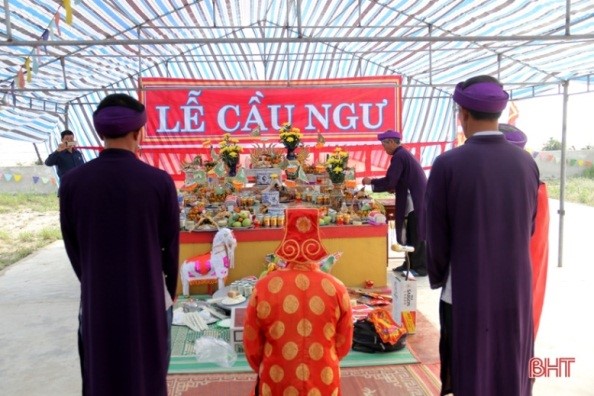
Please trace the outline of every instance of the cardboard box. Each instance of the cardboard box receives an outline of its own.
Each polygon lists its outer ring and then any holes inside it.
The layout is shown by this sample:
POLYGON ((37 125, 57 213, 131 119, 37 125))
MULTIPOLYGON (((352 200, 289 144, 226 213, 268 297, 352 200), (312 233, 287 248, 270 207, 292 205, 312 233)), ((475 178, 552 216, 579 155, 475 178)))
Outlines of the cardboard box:
POLYGON ((393 272, 390 276, 390 282, 392 290, 392 316, 397 323, 405 326, 409 334, 414 334, 416 331, 416 311, 417 289, 417 284, 414 276, 409 274, 408 280, 404 275, 407 273, 397 272, 393 272))
POLYGON ((244 353, 243 342, 244 325, 246 314, 247 308, 245 307, 232 308, 231 313, 230 342, 233 347, 237 353, 244 353))

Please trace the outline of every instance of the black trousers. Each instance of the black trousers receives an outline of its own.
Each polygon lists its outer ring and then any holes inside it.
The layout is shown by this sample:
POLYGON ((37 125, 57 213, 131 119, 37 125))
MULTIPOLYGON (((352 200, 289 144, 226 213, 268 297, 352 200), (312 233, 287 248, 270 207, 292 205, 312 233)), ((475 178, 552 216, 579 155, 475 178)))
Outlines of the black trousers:
POLYGON ((426 243, 424 240, 420 240, 417 236, 418 228, 418 218, 415 211, 411 211, 406 218, 405 224, 406 240, 406 245, 415 247, 415 251, 405 256, 405 260, 410 260, 410 268, 415 270, 420 269, 426 270, 427 266, 426 261, 426 243))
POLYGON ((440 339, 439 343, 440 359, 441 366, 440 371, 440 378, 442 383, 442 387, 440 395, 446 395, 453 392, 452 385, 451 371, 452 347, 452 305, 441 300, 440 301, 439 309, 440 323, 440 339))

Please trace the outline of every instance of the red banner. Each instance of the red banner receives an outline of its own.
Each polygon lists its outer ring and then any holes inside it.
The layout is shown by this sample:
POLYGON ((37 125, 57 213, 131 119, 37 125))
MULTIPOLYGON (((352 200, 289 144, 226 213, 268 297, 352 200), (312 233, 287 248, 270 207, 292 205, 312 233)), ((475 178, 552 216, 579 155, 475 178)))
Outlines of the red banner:
POLYGON ((349 142, 376 141, 377 134, 388 129, 401 130, 401 116, 402 102, 399 76, 295 81, 231 81, 193 80, 157 78, 143 78, 141 82, 143 89, 143 101, 147 108, 148 119, 143 140, 143 146, 195 145, 209 139, 218 140, 225 132, 245 143, 258 141, 251 132, 259 127, 261 136, 276 139, 282 122, 290 122, 304 134, 304 143, 315 142, 319 133, 329 142, 349 142))

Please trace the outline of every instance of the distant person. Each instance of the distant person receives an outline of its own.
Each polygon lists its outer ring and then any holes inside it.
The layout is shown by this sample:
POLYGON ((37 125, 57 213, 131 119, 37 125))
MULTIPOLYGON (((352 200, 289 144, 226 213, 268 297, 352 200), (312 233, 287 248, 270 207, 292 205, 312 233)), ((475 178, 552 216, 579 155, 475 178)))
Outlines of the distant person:
MULTIPOLYGON (((419 162, 406 148, 401 145, 402 135, 398 132, 388 129, 385 133, 378 134, 378 138, 387 154, 392 156, 385 177, 372 179, 368 177, 362 179, 362 185, 371 185, 374 192, 395 192, 396 220, 396 236, 399 244, 413 246, 415 251, 405 256, 405 260, 410 259, 410 268, 414 276, 427 276, 425 238, 425 208, 424 201, 427 178, 419 162)), ((394 269, 396 271, 405 271, 406 263, 394 269)))
POLYGON ((72 169, 73 169, 85 163, 81 152, 77 148, 77 143, 74 139, 74 133, 67 129, 61 132, 61 141, 56 150, 49 155, 45 161, 45 165, 50 166, 56 166, 58 178, 61 180, 62 176, 72 169))
POLYGON ((498 128, 498 119, 508 103, 508 95, 497 80, 490 76, 477 76, 457 84, 452 98, 458 106, 458 118, 467 139, 463 145, 446 152, 436 158, 429 176, 426 198, 427 212, 427 252, 429 280, 432 288, 442 288, 440 307, 441 338, 440 347, 442 395, 452 393, 457 396, 523 396, 531 394, 531 380, 529 376, 529 361, 533 357, 534 337, 533 331, 530 244, 536 212, 539 177, 538 167, 530 154, 508 143, 498 128))
MULTIPOLYGON (((547 279, 549 247, 549 226, 550 218, 547 187, 545 183, 540 181, 538 192, 537 212, 535 222, 535 229, 530 241, 530 252, 532 267, 533 314, 534 330, 534 338, 537 335, 543 306, 547 279)), ((523 149, 527 141, 527 137, 521 130, 514 126, 506 124, 500 123, 499 129, 508 141, 523 149)))
POLYGON ((166 378, 169 358, 167 304, 174 299, 177 285, 179 248, 179 210, 174 182, 168 174, 139 160, 136 156, 141 130, 147 119, 144 105, 127 94, 111 94, 102 99, 93 115, 94 127, 106 146, 96 159, 68 172, 64 177, 60 189, 60 220, 65 247, 73 268, 81 283, 80 352, 83 374, 83 395, 167 395, 166 378))
POLYGON ((273 271, 257 282, 247 308, 244 330, 244 346, 246 358, 250 366, 258 374, 255 395, 340 395, 340 371, 339 362, 352 349, 353 323, 349 296, 344 284, 331 275, 321 271, 318 261, 324 254, 319 242, 318 214, 316 209, 288 209, 285 239, 277 252, 288 263, 286 268, 273 271))

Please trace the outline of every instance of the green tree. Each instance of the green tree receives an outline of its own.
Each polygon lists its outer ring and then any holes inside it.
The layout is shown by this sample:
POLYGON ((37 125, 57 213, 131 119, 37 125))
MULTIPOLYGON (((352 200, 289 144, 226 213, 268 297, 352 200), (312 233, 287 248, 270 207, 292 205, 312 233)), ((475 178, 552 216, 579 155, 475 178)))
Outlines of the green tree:
POLYGON ((548 151, 561 150, 562 147, 561 142, 551 137, 542 147, 542 151, 548 151))

